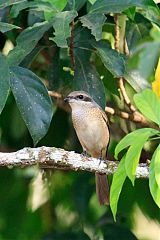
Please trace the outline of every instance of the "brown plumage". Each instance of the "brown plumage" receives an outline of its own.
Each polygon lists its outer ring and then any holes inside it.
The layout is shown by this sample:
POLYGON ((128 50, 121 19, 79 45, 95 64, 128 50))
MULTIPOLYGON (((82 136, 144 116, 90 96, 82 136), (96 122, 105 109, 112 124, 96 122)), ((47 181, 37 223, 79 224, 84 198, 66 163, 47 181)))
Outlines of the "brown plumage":
MULTIPOLYGON (((108 120, 106 115, 97 103, 93 100, 89 94, 83 91, 75 91, 71 93, 64 100, 70 104, 72 111, 72 117, 73 125, 84 152, 85 151, 93 157, 106 159, 106 152, 109 141, 109 132, 107 124, 108 120)), ((97 196, 101 205, 105 204, 109 204, 109 187, 106 175, 96 173, 96 190, 97 196)))

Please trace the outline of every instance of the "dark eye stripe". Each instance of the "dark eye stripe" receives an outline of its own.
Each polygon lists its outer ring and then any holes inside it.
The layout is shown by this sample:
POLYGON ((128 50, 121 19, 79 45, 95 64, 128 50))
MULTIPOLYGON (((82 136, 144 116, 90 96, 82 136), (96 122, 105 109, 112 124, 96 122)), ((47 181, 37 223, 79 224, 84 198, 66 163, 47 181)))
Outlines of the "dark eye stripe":
POLYGON ((92 102, 92 99, 88 97, 84 97, 84 101, 88 102, 92 102))

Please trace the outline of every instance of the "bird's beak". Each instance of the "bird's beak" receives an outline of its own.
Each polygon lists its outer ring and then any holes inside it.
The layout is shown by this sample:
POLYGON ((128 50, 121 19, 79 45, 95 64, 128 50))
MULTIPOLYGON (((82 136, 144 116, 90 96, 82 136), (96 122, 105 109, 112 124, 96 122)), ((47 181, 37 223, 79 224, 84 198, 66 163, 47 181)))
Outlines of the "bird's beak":
POLYGON ((64 98, 64 102, 67 103, 68 103, 70 98, 67 96, 68 97, 64 98))

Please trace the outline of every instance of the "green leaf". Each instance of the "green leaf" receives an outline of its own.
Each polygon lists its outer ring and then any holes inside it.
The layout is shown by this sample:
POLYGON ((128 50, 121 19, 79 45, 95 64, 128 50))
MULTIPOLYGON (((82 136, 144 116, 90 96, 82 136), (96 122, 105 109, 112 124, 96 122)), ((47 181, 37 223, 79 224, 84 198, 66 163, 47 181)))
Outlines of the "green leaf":
POLYGON ((84 5, 87 1, 88 0, 80 0, 82 1, 76 0, 68 0, 67 5, 65 9, 67 11, 74 10, 79 11, 84 5))
POLYGON ((90 12, 105 13, 107 13, 106 14, 111 12, 116 13, 120 13, 125 10, 131 7, 137 6, 138 7, 146 7, 146 8, 150 6, 153 7, 157 8, 153 1, 151 0, 132 0, 134 1, 126 0, 122 0, 118 2, 116 1, 118 0, 98 0, 100 1, 96 1, 91 7, 90 12))
POLYGON ((82 27, 82 26, 77 24, 75 27, 74 32, 74 49, 82 49, 91 50, 89 51, 93 50, 93 48, 91 44, 92 41, 95 42, 95 40, 92 35, 90 30, 89 30, 86 28, 82 27), (87 38, 87 42, 86 40, 87 38))
POLYGON ((160 55, 160 41, 156 41, 158 42, 153 42, 147 43, 141 46, 143 50, 142 51, 139 55, 138 68, 141 75, 143 77, 149 80, 153 81, 155 78, 155 69, 157 65, 158 60, 160 55), (145 72, 144 70, 145 68, 145 72))
POLYGON ((15 68, 11 68, 11 78, 10 80, 11 88, 13 92, 17 105, 24 120, 28 128, 33 140, 35 145, 47 132, 52 118, 52 103, 46 88, 40 79, 32 72, 30 70, 19 67, 13 67, 15 68))
POLYGON ((133 49, 139 41, 144 39, 144 38, 149 36, 150 34, 150 29, 152 28, 152 24, 141 15, 137 13, 134 19, 134 21, 129 21, 129 19, 126 23, 126 38, 128 47, 131 52, 132 47, 133 49))
POLYGON ((100 75, 105 87, 105 89, 111 93, 116 95, 119 96, 119 92, 117 88, 117 79, 114 78, 112 74, 107 70, 109 69, 106 69, 100 58, 100 57, 97 56, 95 59, 95 65, 97 70, 100 75))
POLYGON ((154 156, 154 161, 153 159, 154 163, 154 167, 155 177, 157 184, 160 190, 160 146, 159 144, 155 152, 153 158, 154 156))
POLYGON ((136 170, 139 160, 144 143, 148 140, 148 138, 159 133, 159 131, 151 128, 142 128, 144 129, 139 129, 132 132, 127 135, 120 141, 116 147, 115 152, 115 157, 117 158, 118 155, 121 151, 129 146, 130 146, 126 154, 125 161, 126 174, 130 179, 131 180, 133 185, 134 185, 136 170))
POLYGON ((0 3, 0 9, 2 9, 9 6, 14 4, 18 4, 22 2, 25 2, 27 0, 1 0, 0 3))
POLYGON ((67 3, 67 0, 60 0, 62 1, 56 0, 44 0, 47 2, 51 3, 52 7, 53 5, 57 10, 58 11, 62 11, 65 7, 67 3))
POLYGON ((62 11, 65 7, 67 3, 67 0, 60 0, 62 1, 56 0, 46 0, 46 2, 49 2, 54 8, 55 9, 56 9, 56 11, 54 10, 55 11, 49 12, 44 11, 44 15, 46 20, 50 19, 52 17, 57 13, 55 12, 58 12, 62 11))
POLYGON ((154 80, 155 76, 155 70, 160 54, 160 41, 154 41, 150 42, 146 42, 137 46, 134 50, 129 57, 127 62, 126 71, 131 72, 129 71, 137 70, 141 78, 146 79, 150 81, 154 80), (152 48, 152 52, 151 50, 152 48))
POLYGON ((54 12, 52 11, 57 12, 57 9, 52 6, 49 2, 45 2, 42 0, 43 1, 38 0, 38 2, 34 1, 35 2, 31 1, 25 1, 18 4, 12 6, 10 13, 10 14, 12 18, 16 18, 19 14, 19 12, 27 8, 34 9, 35 11, 39 11, 54 12))
POLYGON ((139 162, 139 160, 141 153, 143 147, 145 142, 146 142, 150 135, 147 132, 147 131, 142 134, 140 134, 137 136, 138 138, 139 139, 135 138, 128 150, 126 154, 125 163, 125 167, 127 176, 128 176, 134 186, 134 182, 136 173, 137 166, 139 162))
POLYGON ((155 40, 159 41, 160 37, 160 28, 158 26, 154 25, 151 30, 150 33, 151 37, 155 40))
POLYGON ((23 60, 20 64, 20 66, 26 68, 24 67, 28 68, 29 68, 29 67, 34 60, 40 52, 42 50, 46 47, 43 46, 38 46, 34 48, 23 60))
POLYGON ((113 178, 110 191, 110 205, 113 216, 115 221, 116 221, 116 215, 118 202, 119 198, 122 188, 122 187, 127 176, 126 174, 125 165, 125 157, 124 155, 120 162, 116 171, 113 176, 113 178))
POLYGON ((139 93, 134 95, 134 101, 137 107, 142 113, 142 114, 150 120, 160 125, 160 101, 158 97, 152 90, 147 89, 139 93))
POLYGON ((67 38, 71 37, 70 36, 70 27, 69 25, 77 15, 77 12, 73 10, 74 11, 66 11, 57 13, 53 18, 53 26, 55 30, 55 33, 53 34, 56 36, 49 39, 53 40, 57 45, 58 46, 63 48, 67 48, 68 47, 67 42, 67 38))
POLYGON ((145 89, 147 88, 151 88, 151 84, 146 80, 148 79, 143 78, 140 74, 138 70, 139 69, 128 69, 126 68, 124 75, 124 77, 127 81, 132 87, 136 92, 140 92, 145 89))
MULTIPOLYGON (((155 202, 158 206, 160 209, 160 189, 158 184, 155 175, 155 159, 159 156, 160 144, 154 153, 152 157, 150 166, 149 171, 149 185, 151 194, 155 202)), ((156 174, 157 176, 157 173, 156 174)))
POLYGON ((123 76, 125 69, 125 59, 124 55, 123 55, 112 49, 110 45, 106 42, 102 41, 100 41, 96 43, 91 44, 93 45, 93 46, 97 51, 97 52, 106 68, 116 77, 118 77, 123 76))
POLYGON ((140 134, 141 135, 148 134, 149 136, 157 134, 158 132, 157 130, 150 128, 141 128, 143 129, 138 129, 128 134, 123 138, 121 140, 117 145, 115 149, 115 158, 117 159, 119 153, 126 148, 131 145, 132 145, 135 139, 139 139, 140 134))
POLYGON ((92 33, 95 37, 96 41, 98 41, 102 39, 102 27, 105 22, 106 18, 104 14, 94 13, 96 14, 92 14, 81 17, 80 20, 81 21, 83 26, 88 28, 89 30, 90 28, 92 33))
POLYGON ((0 22, 0 32, 4 33, 13 29, 19 29, 21 28, 15 25, 9 24, 4 22, 0 22))
POLYGON ((92 5, 97 1, 95 0, 88 0, 92 5))
POLYGON ((50 88, 53 89, 58 92, 63 94, 64 96, 68 94, 69 92, 73 91, 73 75, 71 75, 70 63, 70 59, 68 58, 67 51, 65 58, 60 58, 60 52, 62 51, 61 49, 57 47, 57 49, 55 46, 54 50, 54 54, 50 65, 48 71, 48 79, 50 88), (66 72, 65 68, 68 68, 66 72))
POLYGON ((10 66, 15 66, 20 64, 24 59, 34 48, 38 42, 42 37, 45 32, 51 27, 51 24, 47 22, 44 22, 35 24, 31 27, 29 27, 22 32, 17 38, 16 40, 17 44, 15 48, 11 51, 9 53, 7 57, 7 59, 9 63, 10 66))
POLYGON ((10 89, 9 84, 10 77, 9 68, 6 58, 0 53, 0 74, 1 72, 0 77, 0 115, 5 105, 9 92, 10 89))
POLYGON ((159 19, 160 12, 157 5, 151 0, 133 0, 135 1, 127 0, 122 0, 117 2, 117 0, 100 0, 98 1, 97 1, 91 6, 89 14, 93 13, 97 13, 106 14, 111 12, 114 13, 120 13, 127 9, 131 7, 138 7, 140 8, 140 12, 147 18, 152 21, 158 24, 160 24, 159 19))
POLYGON ((126 14, 128 18, 134 21, 135 16, 136 12, 136 7, 131 7, 127 9, 124 11, 125 16, 126 14))
POLYGON ((104 86, 96 69, 89 61, 90 53, 87 52, 87 51, 79 49, 80 50, 75 51, 75 70, 74 79, 75 89, 78 90, 83 90, 89 93, 100 106, 104 109, 105 107, 105 99, 106 99, 105 95, 105 91, 104 86))

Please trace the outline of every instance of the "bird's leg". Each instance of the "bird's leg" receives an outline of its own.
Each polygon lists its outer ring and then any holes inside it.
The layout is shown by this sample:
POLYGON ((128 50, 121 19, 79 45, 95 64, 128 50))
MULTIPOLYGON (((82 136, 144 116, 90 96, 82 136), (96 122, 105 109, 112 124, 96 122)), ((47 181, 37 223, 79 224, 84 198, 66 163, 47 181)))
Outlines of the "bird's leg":
POLYGON ((102 151, 101 149, 101 153, 99 158, 100 162, 99 160, 99 167, 101 163, 101 161, 105 160, 103 158, 102 151))
POLYGON ((90 157, 90 156, 84 148, 83 151, 81 154, 83 157, 90 157))

